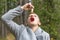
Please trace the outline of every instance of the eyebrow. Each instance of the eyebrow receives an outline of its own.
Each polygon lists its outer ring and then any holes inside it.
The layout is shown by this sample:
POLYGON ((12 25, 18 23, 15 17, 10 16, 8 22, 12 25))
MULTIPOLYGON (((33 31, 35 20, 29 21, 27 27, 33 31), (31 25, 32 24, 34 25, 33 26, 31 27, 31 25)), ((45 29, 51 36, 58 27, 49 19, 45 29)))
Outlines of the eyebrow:
MULTIPOLYGON (((35 13, 34 16, 37 16, 35 13)), ((31 15, 32 15, 32 14, 31 13, 31 15)), ((30 16, 30 15, 29 14, 29 16, 30 16)))

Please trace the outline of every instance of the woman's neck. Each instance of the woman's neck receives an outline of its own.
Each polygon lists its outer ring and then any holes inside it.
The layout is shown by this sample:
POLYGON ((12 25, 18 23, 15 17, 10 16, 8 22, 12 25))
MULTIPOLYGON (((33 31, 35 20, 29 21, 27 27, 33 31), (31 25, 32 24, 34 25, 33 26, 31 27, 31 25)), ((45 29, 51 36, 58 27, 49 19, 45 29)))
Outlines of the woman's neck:
POLYGON ((38 28, 40 26, 36 25, 34 26, 30 26, 30 27, 34 33, 38 28))

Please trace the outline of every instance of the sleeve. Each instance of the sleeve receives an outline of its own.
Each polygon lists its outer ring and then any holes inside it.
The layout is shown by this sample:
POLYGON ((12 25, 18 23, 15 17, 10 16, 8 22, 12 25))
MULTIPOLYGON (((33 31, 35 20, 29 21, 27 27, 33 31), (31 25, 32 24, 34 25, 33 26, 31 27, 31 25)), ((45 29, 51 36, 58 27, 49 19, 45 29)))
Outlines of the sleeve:
POLYGON ((16 34, 19 29, 23 28, 24 27, 20 27, 22 26, 17 24, 13 21, 12 20, 13 18, 17 16, 20 16, 23 11, 24 10, 20 7, 22 6, 19 6, 15 8, 10 10, 1 17, 4 22, 5 20, 5 22, 9 27, 8 28, 13 32, 16 34))

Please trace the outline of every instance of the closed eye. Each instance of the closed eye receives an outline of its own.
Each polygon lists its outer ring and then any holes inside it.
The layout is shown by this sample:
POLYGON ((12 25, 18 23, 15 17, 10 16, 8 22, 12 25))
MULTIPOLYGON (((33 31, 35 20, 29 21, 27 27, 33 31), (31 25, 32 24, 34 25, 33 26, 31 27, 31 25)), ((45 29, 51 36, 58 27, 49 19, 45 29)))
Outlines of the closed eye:
POLYGON ((36 15, 33 16, 36 17, 36 15))

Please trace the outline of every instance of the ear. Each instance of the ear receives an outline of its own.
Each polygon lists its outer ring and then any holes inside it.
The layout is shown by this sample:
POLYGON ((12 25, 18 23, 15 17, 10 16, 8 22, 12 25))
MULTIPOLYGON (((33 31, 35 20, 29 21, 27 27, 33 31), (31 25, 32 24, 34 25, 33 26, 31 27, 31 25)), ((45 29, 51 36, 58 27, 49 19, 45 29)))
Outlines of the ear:
POLYGON ((40 20, 38 25, 42 25, 41 24, 40 20))

